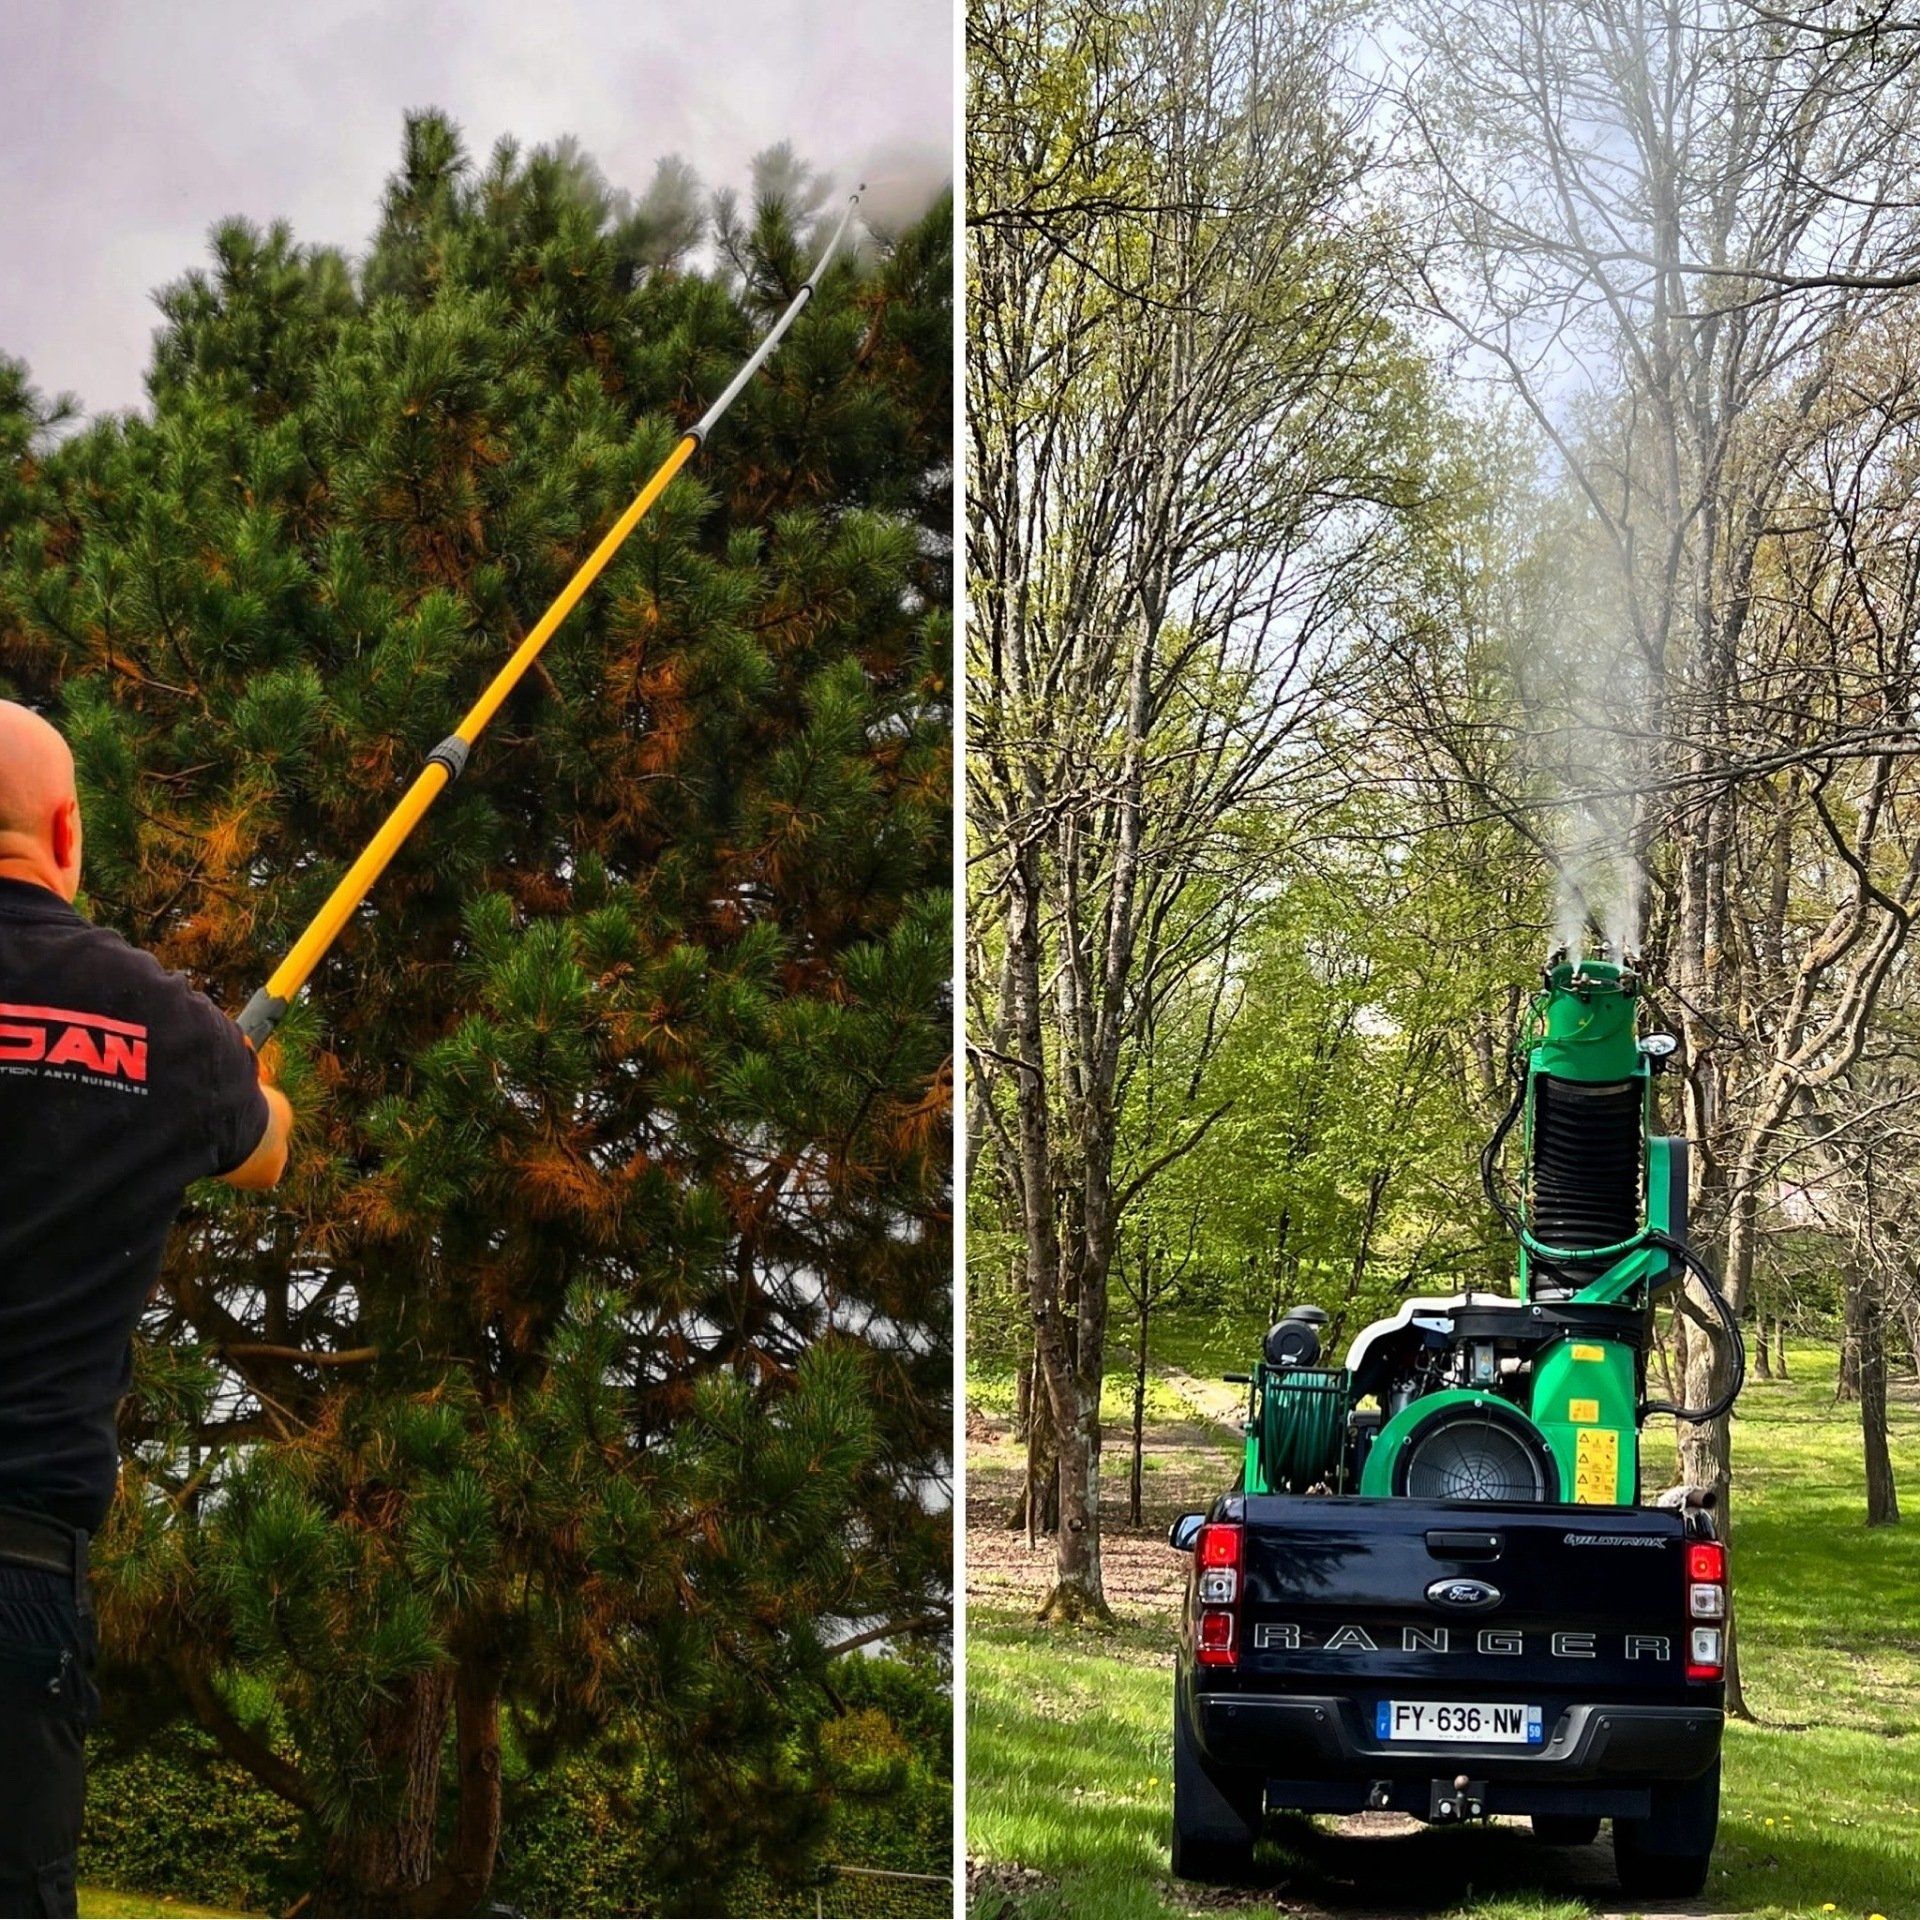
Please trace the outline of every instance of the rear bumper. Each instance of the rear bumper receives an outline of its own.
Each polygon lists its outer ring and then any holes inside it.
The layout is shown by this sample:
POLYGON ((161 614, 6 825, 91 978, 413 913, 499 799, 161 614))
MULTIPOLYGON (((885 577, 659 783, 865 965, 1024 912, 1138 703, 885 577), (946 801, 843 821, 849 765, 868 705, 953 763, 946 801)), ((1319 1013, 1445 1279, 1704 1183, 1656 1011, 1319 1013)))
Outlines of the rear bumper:
MULTIPOLYGON (((1221 1769, 1259 1773, 1275 1783, 1413 1783, 1462 1774, 1490 1783, 1556 1789, 1586 1785, 1631 1788, 1695 1779, 1712 1765, 1720 1750, 1725 1715, 1718 1706, 1574 1705, 1562 1710, 1543 1748, 1525 1749, 1379 1742, 1356 1701, 1336 1696, 1188 1693, 1192 1732, 1205 1759, 1221 1769)), ((1512 1795, 1500 1795, 1511 1811, 1552 1810, 1516 1804, 1512 1795)), ((1278 1804, 1309 1805, 1319 1802, 1295 1798, 1278 1804)))

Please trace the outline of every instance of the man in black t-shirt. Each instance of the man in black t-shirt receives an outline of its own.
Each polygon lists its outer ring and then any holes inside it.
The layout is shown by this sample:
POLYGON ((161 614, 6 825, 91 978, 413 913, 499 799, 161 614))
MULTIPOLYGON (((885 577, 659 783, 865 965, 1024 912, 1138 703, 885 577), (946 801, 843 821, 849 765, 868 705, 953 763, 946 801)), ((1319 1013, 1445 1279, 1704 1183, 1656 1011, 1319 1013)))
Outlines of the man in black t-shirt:
POLYGON ((92 1610, 87 1588, 87 1544, 108 1510, 118 1476, 116 1410, 130 1383, 130 1336, 159 1276, 166 1239, 190 1182, 212 1176, 250 1190, 273 1186, 284 1170, 292 1114, 235 1025, 181 977, 75 912, 83 840, 71 755, 57 731, 25 708, 0 700, 0 1915, 73 1914, 83 1791, 83 1737, 94 1711, 92 1610))

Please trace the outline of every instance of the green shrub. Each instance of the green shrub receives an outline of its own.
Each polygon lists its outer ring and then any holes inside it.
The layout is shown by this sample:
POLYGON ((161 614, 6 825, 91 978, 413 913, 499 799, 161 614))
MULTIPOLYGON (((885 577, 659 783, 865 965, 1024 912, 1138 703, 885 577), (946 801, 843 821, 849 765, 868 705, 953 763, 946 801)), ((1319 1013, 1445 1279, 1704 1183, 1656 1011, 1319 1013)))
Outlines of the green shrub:
POLYGON ((81 1879, 216 1906, 281 1912, 311 1884, 301 1815, 220 1754, 209 1736, 194 1728, 175 1725, 142 1746, 124 1749, 103 1741, 89 1751, 86 1822, 80 1859, 81 1879))
MULTIPOLYGON (((950 1693, 932 1667, 912 1661, 848 1660, 835 1686, 844 1710, 821 1728, 822 1781, 832 1798, 820 1870, 784 1886, 758 1874, 741 1879, 730 1902, 736 1912, 776 1915, 943 1915, 951 1912, 951 1885, 837 1874, 836 1864, 944 1877, 951 1863, 950 1693)), ((91 1749, 82 1877, 90 1882, 221 1907, 282 1912, 314 1884, 311 1840, 300 1815, 222 1755, 209 1735, 187 1722, 137 1722, 102 1733, 91 1749)), ((666 1895, 650 1878, 670 1814, 662 1787, 642 1766, 616 1769, 576 1759, 532 1773, 515 1750, 508 1771, 505 1825, 492 1897, 531 1914, 620 1914, 661 1910, 666 1895)))
MULTIPOLYGON (((737 1882, 730 1904, 736 1912, 776 1915, 945 1915, 952 1911, 951 1881, 901 1881, 835 1873, 838 1864, 945 1877, 951 1865, 951 1782, 902 1738, 896 1724, 873 1708, 863 1707, 826 1724, 822 1744, 835 1797, 819 1872, 783 1886, 758 1873, 737 1882)), ((530 1913, 614 1914, 661 1910, 662 1898, 649 1876, 666 1808, 651 1793, 643 1771, 621 1778, 575 1761, 522 1784, 509 1813, 493 1895, 530 1913)))

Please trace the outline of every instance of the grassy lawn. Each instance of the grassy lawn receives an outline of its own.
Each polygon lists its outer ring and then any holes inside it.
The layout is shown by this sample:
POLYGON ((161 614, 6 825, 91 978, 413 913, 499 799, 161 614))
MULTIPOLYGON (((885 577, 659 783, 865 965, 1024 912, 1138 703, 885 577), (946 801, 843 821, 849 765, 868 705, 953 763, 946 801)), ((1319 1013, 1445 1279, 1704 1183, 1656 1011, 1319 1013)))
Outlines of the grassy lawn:
POLYGON ((198 1905, 162 1896, 127 1893, 115 1889, 84 1885, 79 1892, 78 1910, 83 1920, 158 1920, 172 1920, 224 1920, 235 1910, 198 1905))
MULTIPOLYGON (((1791 1382, 1750 1384, 1737 1418, 1734 1559, 1745 1678, 1756 1722, 1729 1729, 1719 1845, 1709 1892, 1692 1912, 1920 1920, 1920 1423, 1920 1404, 1908 1386, 1894 1412, 1896 1471, 1912 1517, 1897 1529, 1865 1530, 1857 1413, 1832 1404, 1833 1357, 1805 1349, 1790 1353, 1791 1382)), ((969 1605, 968 1848, 983 1869, 973 1901, 979 1920, 1146 1920, 1233 1908, 1244 1913, 1447 1914, 1479 1920, 1577 1920, 1618 1909, 1606 1848, 1546 1850, 1519 1825, 1355 1836, 1355 1823, 1270 1820, 1260 1859, 1264 1892, 1225 1894, 1177 1887, 1166 1871, 1172 1611, 1163 1595, 1123 1608, 1113 1630, 1076 1633, 1037 1628, 1004 1587, 969 1605)), ((1662 1422, 1649 1437, 1648 1481, 1666 1483, 1672 1426, 1662 1422)), ((1199 1376, 1238 1362, 1197 1341, 1174 1362, 1199 1376)), ((1184 1437, 1216 1451, 1223 1486, 1232 1472, 1224 1436, 1196 1442, 1190 1425, 1184 1437)), ((1124 1440, 1116 1433, 1106 1477, 1124 1477, 1124 1440)), ((1149 1477, 1146 1533, 1165 1526, 1149 1477)), ((989 1409, 999 1382, 969 1400, 989 1409)), ((1124 1387, 1109 1399, 1116 1419, 1127 1402, 1124 1387)))

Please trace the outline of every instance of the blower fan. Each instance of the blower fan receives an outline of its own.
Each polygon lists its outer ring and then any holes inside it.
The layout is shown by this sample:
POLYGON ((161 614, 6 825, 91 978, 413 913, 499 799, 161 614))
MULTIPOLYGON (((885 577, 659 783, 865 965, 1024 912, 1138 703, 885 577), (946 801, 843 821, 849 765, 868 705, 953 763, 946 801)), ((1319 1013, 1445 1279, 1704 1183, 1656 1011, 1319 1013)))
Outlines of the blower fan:
POLYGON ((1392 1492, 1423 1500, 1543 1502, 1558 1498, 1558 1475, 1553 1456, 1542 1435, 1516 1410, 1488 1400, 1470 1407, 1442 1407, 1427 1416, 1409 1433, 1394 1470, 1392 1492))

